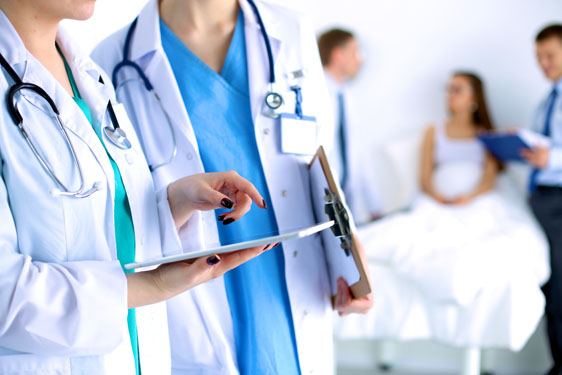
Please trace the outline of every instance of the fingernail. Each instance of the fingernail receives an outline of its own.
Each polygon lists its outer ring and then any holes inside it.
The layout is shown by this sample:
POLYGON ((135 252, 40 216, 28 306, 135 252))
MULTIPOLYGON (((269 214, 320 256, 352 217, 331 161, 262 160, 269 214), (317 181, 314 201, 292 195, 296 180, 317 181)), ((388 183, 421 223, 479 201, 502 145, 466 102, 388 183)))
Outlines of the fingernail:
POLYGON ((223 221, 223 225, 227 225, 235 221, 234 220, 233 218, 229 218, 223 221))
POLYGON ((227 198, 223 198, 221 201, 221 205, 226 208, 229 209, 233 207, 234 202, 231 200, 227 198))
POLYGON ((208 258, 207 257, 207 261, 208 265, 213 266, 220 262, 220 260, 216 255, 215 257, 214 255, 208 258))
POLYGON ((223 221, 225 217, 225 215, 221 215, 217 217, 218 221, 223 221))
POLYGON ((262 199, 262 204, 263 202, 264 209, 267 209, 267 205, 264 199, 262 199))

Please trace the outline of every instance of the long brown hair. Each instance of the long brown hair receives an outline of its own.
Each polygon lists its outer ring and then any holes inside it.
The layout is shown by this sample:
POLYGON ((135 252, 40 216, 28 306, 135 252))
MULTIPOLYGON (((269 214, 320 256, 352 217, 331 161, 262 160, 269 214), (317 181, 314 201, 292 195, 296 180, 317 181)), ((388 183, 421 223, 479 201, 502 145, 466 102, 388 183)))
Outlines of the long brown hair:
POLYGON ((495 128, 488 111, 484 93, 484 86, 481 79, 475 74, 471 72, 465 71, 456 71, 453 75, 467 78, 471 85, 477 107, 473 113, 473 120, 477 127, 482 130, 489 131, 493 130, 495 128))

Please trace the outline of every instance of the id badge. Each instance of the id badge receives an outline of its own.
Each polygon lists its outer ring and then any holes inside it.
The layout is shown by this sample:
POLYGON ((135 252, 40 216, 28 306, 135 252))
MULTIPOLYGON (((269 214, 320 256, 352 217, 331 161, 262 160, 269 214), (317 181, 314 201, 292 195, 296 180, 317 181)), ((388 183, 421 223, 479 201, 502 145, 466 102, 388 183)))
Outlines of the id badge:
POLYGON ((318 144, 318 131, 316 118, 312 116, 308 116, 298 117, 297 115, 288 113, 283 113, 280 115, 281 135, 281 151, 284 153, 304 155, 313 155, 316 151, 318 144))

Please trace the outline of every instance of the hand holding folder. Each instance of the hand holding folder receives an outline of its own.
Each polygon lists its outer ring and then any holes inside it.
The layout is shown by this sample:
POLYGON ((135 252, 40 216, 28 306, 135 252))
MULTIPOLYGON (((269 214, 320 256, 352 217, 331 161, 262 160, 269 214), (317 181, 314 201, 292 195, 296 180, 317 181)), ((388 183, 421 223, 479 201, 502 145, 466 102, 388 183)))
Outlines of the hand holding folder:
POLYGON ((520 162, 526 162, 524 158, 521 155, 521 150, 528 149, 532 149, 536 147, 549 147, 550 141, 548 138, 538 133, 527 130, 520 130, 510 133, 487 133, 479 135, 478 138, 495 158, 503 162, 509 162, 513 161, 520 162))

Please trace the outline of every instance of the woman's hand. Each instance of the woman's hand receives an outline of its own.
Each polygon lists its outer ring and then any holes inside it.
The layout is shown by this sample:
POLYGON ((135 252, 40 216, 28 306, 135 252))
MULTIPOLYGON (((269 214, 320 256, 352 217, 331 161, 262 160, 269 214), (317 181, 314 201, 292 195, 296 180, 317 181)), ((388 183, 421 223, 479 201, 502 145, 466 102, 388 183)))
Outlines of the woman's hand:
POLYGON ((450 200, 437 193, 433 191, 427 193, 432 198, 439 203, 444 204, 450 204, 451 202, 450 200))
POLYGON ((338 311, 339 316, 344 316, 351 313, 356 313, 365 314, 373 307, 374 301, 373 294, 371 293, 359 299, 354 299, 351 294, 350 288, 346 281, 340 276, 337 281, 337 292, 334 305, 335 310, 338 311))
POLYGON ((226 272, 278 245, 274 244, 247 249, 223 254, 177 262, 162 265, 153 270, 126 274, 128 285, 128 308, 133 308, 166 300, 205 282, 221 276, 226 272))
POLYGON ((266 204, 263 198, 252 184, 234 171, 227 172, 198 174, 182 178, 174 182, 168 186, 168 200, 176 228, 183 226, 196 210, 206 211, 221 208, 231 209, 233 210, 221 216, 221 220, 226 224, 237 220, 250 210, 252 201, 265 210, 266 204))
MULTIPOLYGON (((358 299, 352 297, 350 287, 343 277, 339 277, 337 281, 337 292, 334 303, 334 309, 338 312, 339 316, 343 316, 352 313, 366 314, 373 306, 374 302, 374 298, 372 293, 358 299)), ((354 233, 353 238, 356 245, 360 257, 365 265, 367 264, 366 259, 366 255, 364 247, 362 243, 354 233)), ((370 284, 369 275, 369 270, 367 269, 366 276, 370 284)))
POLYGON ((454 205, 465 205, 471 202, 474 198, 474 196, 469 194, 465 195, 462 195, 450 201, 449 200, 449 204, 454 205))

